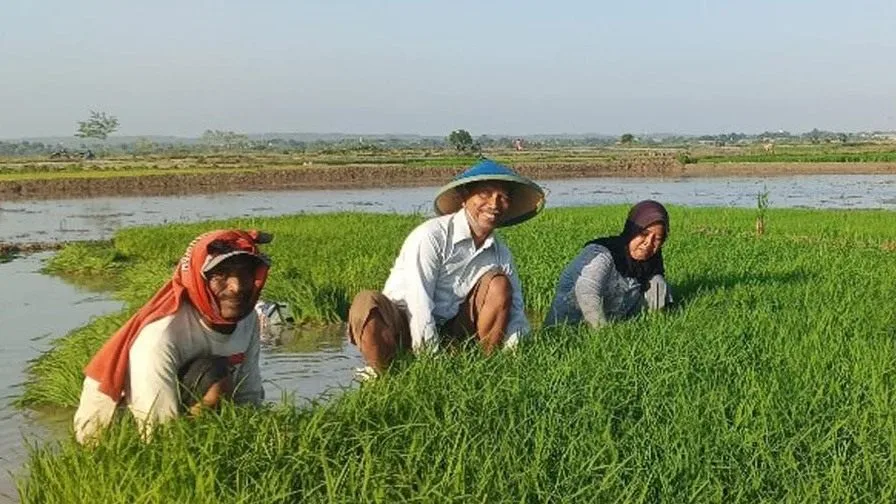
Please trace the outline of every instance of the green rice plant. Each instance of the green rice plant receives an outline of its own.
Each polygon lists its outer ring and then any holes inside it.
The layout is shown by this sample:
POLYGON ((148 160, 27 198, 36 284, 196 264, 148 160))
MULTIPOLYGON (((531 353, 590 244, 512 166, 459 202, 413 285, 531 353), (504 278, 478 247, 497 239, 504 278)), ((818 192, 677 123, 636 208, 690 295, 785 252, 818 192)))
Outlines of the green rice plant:
POLYGON ((44 272, 75 279, 83 278, 111 280, 119 274, 127 258, 118 250, 112 247, 106 242, 73 242, 66 245, 63 249, 56 253, 44 268, 44 272))
MULTIPOLYGON (((888 309, 896 293, 896 256, 886 246, 896 231, 892 211, 767 210, 777 224, 756 241, 752 229, 754 210, 670 207, 672 227, 664 253, 677 304, 670 312, 643 315, 596 330, 580 327, 539 329, 517 349, 485 358, 475 349, 400 359, 383 378, 308 406, 274 405, 259 409, 227 407, 221 413, 173 421, 144 444, 126 419, 112 427, 99 447, 84 450, 69 439, 34 447, 18 489, 24 502, 402 502, 406 501, 545 502, 564 501, 677 502, 891 502, 896 496, 896 394, 896 313, 888 309)), ((308 319, 333 317, 358 288, 380 288, 403 238, 421 217, 338 214, 235 221, 123 231, 112 242, 130 261, 120 273, 132 279, 166 276, 179 251, 171 242, 188 241, 197 231, 227 224, 272 229, 277 236, 267 250, 276 261, 270 280, 271 298, 322 304, 305 310, 308 319)), ((558 272, 588 239, 620 231, 626 206, 549 210, 524 225, 501 231, 513 251, 523 281, 527 309, 536 323, 549 303, 558 272)), ((58 389, 35 402, 68 404, 80 388, 80 377, 62 377, 58 389)), ((95 346, 118 322, 97 320, 91 337, 82 330, 61 340, 95 346)), ((31 368, 30 384, 44 380, 60 365, 31 368)), ((86 347, 82 354, 56 357, 58 363, 88 359, 86 347)), ((37 362, 61 351, 62 342, 37 362)))
POLYGON ((81 384, 84 378, 83 368, 99 347, 123 324, 127 317, 125 312, 96 318, 87 325, 72 332, 66 337, 53 341, 49 350, 30 364, 28 372, 35 380, 26 384, 22 395, 16 398, 15 405, 22 406, 43 404, 67 407, 76 407, 79 401, 81 384))
POLYGON ((765 231, 766 217, 769 204, 768 199, 769 193, 768 189, 764 187, 763 190, 757 193, 757 212, 755 229, 757 236, 762 236, 765 231))

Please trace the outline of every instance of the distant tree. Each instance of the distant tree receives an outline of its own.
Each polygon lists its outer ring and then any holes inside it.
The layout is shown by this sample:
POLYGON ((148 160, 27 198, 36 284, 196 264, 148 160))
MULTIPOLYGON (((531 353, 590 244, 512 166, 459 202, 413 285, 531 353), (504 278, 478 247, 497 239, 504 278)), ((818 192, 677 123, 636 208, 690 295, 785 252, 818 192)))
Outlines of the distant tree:
MULTIPOLYGON (((133 150, 134 154, 139 155, 147 155, 152 153, 158 150, 158 146, 152 141, 144 137, 140 137, 134 142, 133 146, 133 150)), ((128 146, 127 144, 122 144, 122 150, 127 150, 128 146)))
POLYGON ((479 145, 480 150, 483 148, 490 148, 496 145, 495 140, 488 136, 483 134, 477 138, 475 143, 479 145))
POLYGON ((812 144, 819 144, 823 136, 822 132, 816 128, 812 128, 814 129, 807 133, 806 132, 806 136, 812 144))
POLYGON ((634 138, 633 134, 629 133, 624 133, 620 138, 620 143, 626 145, 633 143, 634 139, 634 138))
POLYGON ((455 147, 456 151, 465 151, 472 150, 474 146, 473 138, 468 131, 462 129, 458 129, 451 132, 447 138, 448 142, 455 147))
POLYGON ((848 136, 846 133, 842 133, 842 132, 837 134, 837 137, 840 143, 846 143, 848 140, 848 136))
POLYGON ((204 132, 201 137, 201 141, 206 144, 215 147, 227 149, 232 149, 238 147, 246 146, 249 142, 248 136, 244 134, 239 134, 232 131, 214 130, 209 129, 204 132))
POLYGON ((101 140, 105 140, 107 136, 117 130, 119 126, 119 120, 114 116, 108 115, 104 112, 90 111, 90 117, 84 121, 78 121, 78 129, 74 136, 85 138, 95 138, 101 140))
POLYGON ((790 132, 783 130, 779 130, 777 131, 766 131, 761 133, 757 136, 760 140, 765 139, 785 140, 790 141, 794 139, 790 132))

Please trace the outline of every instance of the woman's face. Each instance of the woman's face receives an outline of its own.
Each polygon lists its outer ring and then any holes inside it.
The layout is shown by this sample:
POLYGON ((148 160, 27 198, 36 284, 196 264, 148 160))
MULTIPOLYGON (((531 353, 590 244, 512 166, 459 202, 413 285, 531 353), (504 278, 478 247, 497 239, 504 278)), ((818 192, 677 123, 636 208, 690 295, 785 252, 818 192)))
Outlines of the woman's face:
POLYGON ((666 237, 665 228, 662 223, 656 223, 645 228, 642 232, 631 239, 628 245, 629 254, 635 261, 645 261, 651 258, 661 249, 666 237))

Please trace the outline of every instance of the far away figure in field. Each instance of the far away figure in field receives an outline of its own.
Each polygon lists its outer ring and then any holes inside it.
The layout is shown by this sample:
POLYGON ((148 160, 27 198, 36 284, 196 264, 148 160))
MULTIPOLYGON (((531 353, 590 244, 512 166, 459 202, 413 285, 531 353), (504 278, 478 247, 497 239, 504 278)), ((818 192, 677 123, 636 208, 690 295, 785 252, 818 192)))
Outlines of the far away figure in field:
POLYGON ((351 306, 348 319, 348 339, 358 347, 368 366, 360 372, 362 378, 373 377, 387 368, 399 351, 435 351, 442 345, 477 340, 487 355, 500 346, 511 347, 529 332, 530 326, 523 309, 523 297, 519 278, 510 250, 494 232, 496 228, 518 224, 536 215, 544 206, 544 192, 538 185, 507 167, 486 159, 471 167, 441 189, 435 200, 436 217, 428 220, 412 231, 405 240, 382 292, 368 290, 358 293, 351 306))
POLYGON ((586 243, 581 251, 566 267, 559 278, 554 299, 544 323, 545 327, 561 324, 573 324, 586 323, 596 328, 606 324, 610 321, 632 316, 644 310, 660 310, 671 302, 671 292, 665 280, 663 259, 661 250, 669 231, 669 216, 664 206, 654 200, 645 200, 631 208, 620 235, 596 239, 586 243))
POLYGON ((270 262, 259 250, 258 244, 270 242, 271 236, 257 231, 220 230, 201 235, 191 243, 176 267, 172 278, 104 344, 87 366, 79 406, 74 418, 74 429, 77 440, 82 443, 95 439, 103 428, 109 424, 122 404, 127 406, 145 437, 149 435, 153 426, 182 414, 198 414, 203 408, 215 408, 224 397, 239 403, 261 404, 264 396, 259 366, 259 320, 254 307, 267 278, 270 262))

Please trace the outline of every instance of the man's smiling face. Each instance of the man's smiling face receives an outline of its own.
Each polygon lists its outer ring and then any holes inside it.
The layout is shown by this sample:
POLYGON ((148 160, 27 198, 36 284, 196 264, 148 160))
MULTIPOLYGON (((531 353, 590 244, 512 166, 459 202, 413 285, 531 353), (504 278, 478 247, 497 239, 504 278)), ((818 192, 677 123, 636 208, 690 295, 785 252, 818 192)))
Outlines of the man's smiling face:
POLYGON ((483 239, 501 224, 503 218, 511 203, 511 195, 506 185, 500 182, 479 182, 471 184, 467 187, 463 205, 468 215, 471 229, 475 237, 483 239))

